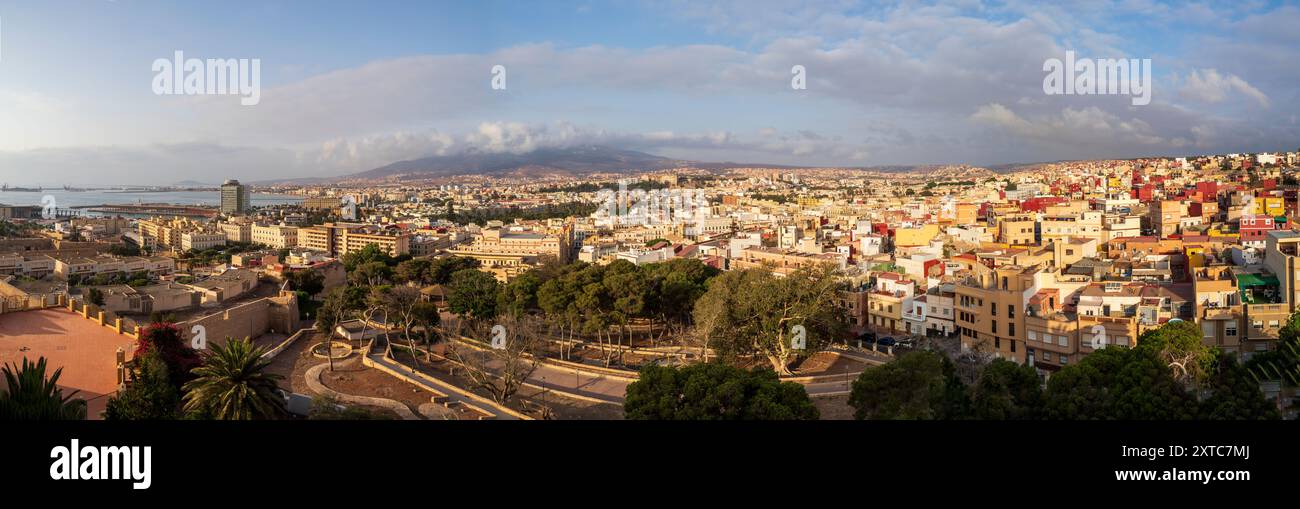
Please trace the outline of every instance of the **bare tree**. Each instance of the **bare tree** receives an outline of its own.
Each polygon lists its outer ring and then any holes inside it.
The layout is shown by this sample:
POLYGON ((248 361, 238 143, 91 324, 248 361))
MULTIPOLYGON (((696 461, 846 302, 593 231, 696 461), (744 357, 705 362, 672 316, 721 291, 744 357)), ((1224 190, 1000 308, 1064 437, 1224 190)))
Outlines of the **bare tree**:
POLYGON ((335 331, 339 323, 343 321, 346 313, 345 304, 341 298, 326 298, 317 312, 316 327, 318 333, 323 332, 322 344, 329 363, 329 370, 334 371, 334 360, 332 348, 332 342, 335 331))
POLYGON ((421 295, 418 289, 408 286, 396 286, 380 294, 380 301, 386 313, 386 318, 391 317, 396 321, 386 324, 390 328, 395 325, 400 329, 406 341, 413 363, 418 364, 415 345, 411 333, 416 321, 415 307, 420 301, 421 295))
POLYGON ((459 335, 448 343, 447 356, 462 366, 465 374, 474 385, 486 391, 495 402, 503 404, 510 399, 536 370, 544 333, 543 326, 538 319, 526 315, 516 316, 507 314, 499 317, 499 325, 505 328, 505 342, 500 348, 493 348, 490 336, 480 342, 461 341, 459 335))

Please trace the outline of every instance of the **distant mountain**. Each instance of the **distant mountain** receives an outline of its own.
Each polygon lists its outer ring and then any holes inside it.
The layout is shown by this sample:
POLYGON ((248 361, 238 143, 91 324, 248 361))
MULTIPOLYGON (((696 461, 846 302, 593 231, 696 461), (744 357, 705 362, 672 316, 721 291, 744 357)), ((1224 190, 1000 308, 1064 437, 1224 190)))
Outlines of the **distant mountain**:
MULTIPOLYGON (((286 184, 307 185, 353 180, 419 180, 468 175, 507 176, 525 177, 536 176, 583 176, 598 173, 634 173, 686 167, 705 170, 724 170, 732 168, 759 168, 779 170, 797 170, 811 167, 801 166, 723 162, 706 162, 668 158, 637 151, 597 145, 586 145, 566 148, 545 148, 523 153, 495 153, 473 150, 453 155, 427 157, 397 162, 363 172, 336 177, 291 178, 251 182, 256 185, 286 184)), ((901 165, 867 167, 842 167, 842 169, 894 174, 933 174, 937 177, 983 176, 994 173, 982 168, 901 165)), ((999 168, 993 171, 1000 173, 1008 170, 999 168)))
POLYGON ((677 160, 630 150, 617 149, 603 146, 582 146, 569 148, 544 148, 525 153, 490 153, 478 151, 471 151, 455 155, 429 157, 393 163, 382 167, 348 176, 343 178, 372 179, 396 177, 403 179, 415 179, 477 174, 482 175, 524 175, 614 173, 658 170, 690 165, 691 161, 677 160))

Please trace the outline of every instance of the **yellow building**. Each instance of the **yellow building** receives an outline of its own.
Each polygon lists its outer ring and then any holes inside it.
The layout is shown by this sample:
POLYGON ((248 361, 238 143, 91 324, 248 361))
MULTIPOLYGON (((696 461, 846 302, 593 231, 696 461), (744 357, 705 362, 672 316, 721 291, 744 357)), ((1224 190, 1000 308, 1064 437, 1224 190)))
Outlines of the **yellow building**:
POLYGON ((1033 245, 1037 244, 1036 231, 1037 222, 1032 215, 1018 214, 1005 216, 999 219, 998 223, 999 241, 1003 243, 1015 246, 1033 245))
POLYGON ((895 245, 899 247, 908 247, 928 245, 934 238, 940 234, 940 227, 936 224, 928 224, 915 228, 899 228, 895 230, 895 245))
POLYGON ((1275 217, 1285 215, 1285 207, 1282 197, 1255 197, 1254 202, 1253 213, 1258 214, 1262 214, 1275 217))

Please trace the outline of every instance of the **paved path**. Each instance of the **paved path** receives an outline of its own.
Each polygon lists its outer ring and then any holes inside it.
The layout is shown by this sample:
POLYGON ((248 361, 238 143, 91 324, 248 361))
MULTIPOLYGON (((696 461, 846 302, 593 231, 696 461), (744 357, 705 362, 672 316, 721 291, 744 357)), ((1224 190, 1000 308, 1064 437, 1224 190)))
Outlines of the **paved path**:
POLYGON ((536 388, 542 388, 561 393, 569 393, 582 397, 615 404, 622 404, 625 398, 628 381, 596 374, 577 372, 573 369, 554 366, 539 362, 536 369, 528 379, 528 384, 536 388))
MULTIPOLYGON (((582 368, 553 365, 542 361, 537 364, 536 368, 527 380, 526 385, 539 389, 548 389, 560 395, 571 395, 579 398, 621 405, 625 399, 627 386, 630 381, 584 370, 582 368)), ((480 343, 461 335, 456 341, 472 349, 483 351, 480 343)), ((490 369, 498 369, 504 367, 504 363, 498 359, 488 363, 486 367, 490 369)), ((446 337, 453 337, 447 331, 441 331, 446 337)))
POLYGON ((516 416, 501 410, 492 405, 485 404, 468 395, 468 391, 458 386, 445 375, 435 372, 421 372, 442 383, 435 383, 413 374, 411 368, 384 356, 383 350, 376 347, 374 352, 368 353, 368 358, 375 363, 396 371, 408 374, 412 381, 426 390, 435 393, 447 395, 449 402, 457 402, 480 409, 492 415, 494 419, 505 420, 519 420, 516 416))
MULTIPOLYGON (((627 387, 630 381, 585 371, 576 373, 574 368, 540 362, 526 384, 535 388, 546 388, 561 394, 567 393, 580 397, 615 404, 621 404, 625 401, 627 387)), ((850 391, 852 382, 861 373, 854 373, 839 377, 835 377, 832 381, 804 383, 809 396, 826 396, 846 394, 850 391)), ((883 364, 892 360, 892 357, 881 352, 851 350, 840 348, 833 348, 828 350, 854 360, 873 365, 883 364)), ((476 347, 481 344, 471 339, 460 339, 461 343, 476 347)), ((445 330, 444 335, 451 336, 445 330)))

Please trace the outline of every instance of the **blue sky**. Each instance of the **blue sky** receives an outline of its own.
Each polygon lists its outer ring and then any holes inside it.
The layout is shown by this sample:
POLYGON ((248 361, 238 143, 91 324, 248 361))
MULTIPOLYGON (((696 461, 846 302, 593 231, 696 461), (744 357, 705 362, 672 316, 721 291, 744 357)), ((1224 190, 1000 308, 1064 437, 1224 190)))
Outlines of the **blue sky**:
POLYGON ((341 175, 411 158, 468 150, 508 151, 596 143, 682 158, 809 165, 972 164, 1295 149, 1300 147, 1300 86, 1300 7, 1291 2, 1170 3, 1155 1, 1020 2, 694 1, 660 0, 556 1, 258 2, 66 1, 0 2, 0 181, 16 184, 156 183, 341 175), (1043 61, 1069 50, 1088 58, 1151 58, 1155 73, 1154 102, 1135 108, 1125 96, 1047 96, 1041 91, 1043 61), (256 58, 262 60, 262 102, 242 107, 236 97, 154 95, 150 64, 178 50, 194 58, 256 58), (490 68, 506 65, 508 89, 490 90, 490 68), (789 89, 792 65, 808 69, 808 89, 789 89))

